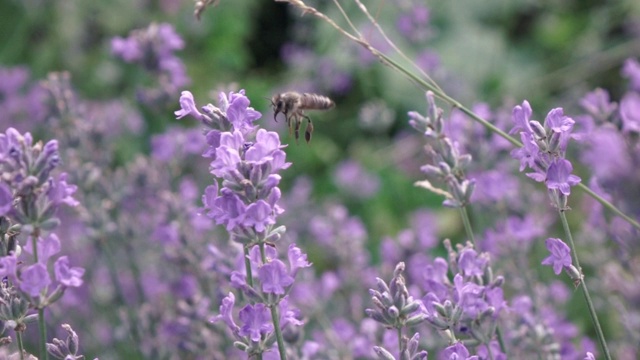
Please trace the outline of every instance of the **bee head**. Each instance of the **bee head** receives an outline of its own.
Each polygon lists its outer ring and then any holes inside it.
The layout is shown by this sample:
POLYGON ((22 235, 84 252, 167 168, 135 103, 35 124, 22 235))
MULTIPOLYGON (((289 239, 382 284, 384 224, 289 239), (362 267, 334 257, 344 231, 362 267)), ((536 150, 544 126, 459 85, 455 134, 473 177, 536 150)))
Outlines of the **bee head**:
POLYGON ((273 96, 270 100, 272 107, 274 111, 274 119, 277 123, 277 118, 276 120, 277 115, 281 112, 285 114, 286 116, 286 108, 284 100, 282 100, 282 98, 281 93, 277 95, 273 96))

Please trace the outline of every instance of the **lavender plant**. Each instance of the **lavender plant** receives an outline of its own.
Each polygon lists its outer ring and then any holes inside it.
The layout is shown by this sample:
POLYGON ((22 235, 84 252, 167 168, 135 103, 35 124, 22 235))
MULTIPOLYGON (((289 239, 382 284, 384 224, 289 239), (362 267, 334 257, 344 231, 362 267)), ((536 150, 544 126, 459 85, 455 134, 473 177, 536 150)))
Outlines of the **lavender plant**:
POLYGON ((216 180, 204 190, 203 201, 207 216, 226 227, 231 240, 242 245, 244 257, 244 273, 237 271, 231 273, 231 285, 240 291, 250 302, 240 310, 238 317, 244 325, 238 326, 233 319, 235 296, 232 292, 224 299, 220 309, 221 314, 213 318, 213 322, 221 320, 229 327, 235 339, 234 346, 251 356, 261 358, 276 342, 280 359, 288 357, 283 333, 285 329, 302 325, 302 321, 296 317, 297 310, 289 307, 287 297, 299 269, 311 266, 303 252, 293 244, 289 246, 287 254, 289 266, 277 258, 275 244, 286 230, 283 226, 275 227, 276 217, 284 211, 278 204, 281 194, 278 184, 281 178, 278 172, 290 166, 276 133, 257 128, 252 123, 262 115, 249 106, 249 100, 242 90, 238 93, 221 94, 219 98, 220 108, 210 104, 202 108, 203 113, 198 111, 191 93, 184 91, 180 99, 181 110, 174 112, 179 119, 189 114, 209 128, 205 135, 209 147, 204 156, 212 158, 210 169, 216 180), (220 189, 217 178, 223 181, 220 189))
POLYGON ((78 287, 82 285, 83 268, 71 266, 67 256, 59 256, 53 264, 53 278, 50 274, 49 264, 61 250, 61 243, 57 235, 51 231, 61 225, 56 213, 62 205, 77 206, 78 202, 72 196, 78 187, 67 183, 67 173, 53 175, 61 160, 56 139, 46 143, 34 142, 30 133, 21 134, 15 128, 10 128, 0 135, 0 168, 2 181, 0 185, 3 201, 1 217, 2 256, 0 260, 2 264, 2 276, 7 280, 2 283, 2 299, 0 306, 3 322, 15 330, 20 358, 26 353, 22 336, 29 323, 37 320, 40 338, 40 358, 47 359, 47 353, 45 343, 47 339, 45 309, 60 299, 68 287, 78 287), (19 234, 26 235, 27 244, 20 244, 19 234), (34 309, 38 314, 31 313, 34 309))

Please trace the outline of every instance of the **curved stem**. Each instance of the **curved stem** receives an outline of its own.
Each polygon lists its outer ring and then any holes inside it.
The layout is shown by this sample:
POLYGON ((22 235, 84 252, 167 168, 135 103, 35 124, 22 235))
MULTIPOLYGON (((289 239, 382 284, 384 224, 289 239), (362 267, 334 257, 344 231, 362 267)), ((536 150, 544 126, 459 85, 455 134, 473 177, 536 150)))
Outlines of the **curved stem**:
MULTIPOLYGON (((518 148, 523 146, 521 142, 495 126, 472 111, 464 106, 459 102, 448 95, 435 83, 431 84, 404 67, 400 64, 375 48, 360 36, 354 35, 348 32, 323 13, 314 8, 307 5, 301 0, 274 0, 277 2, 286 2, 302 10, 303 14, 308 13, 313 15, 328 23, 337 30, 348 38, 364 47, 374 55, 380 59, 384 64, 401 73, 411 81, 424 90, 429 90, 433 92, 435 96, 455 107, 474 120, 478 122, 491 131, 502 137, 518 148)), ((623 218, 636 228, 640 230, 640 223, 625 214, 611 203, 600 197, 596 197, 596 194, 583 184, 579 184, 578 187, 586 192, 604 206, 623 218)))
POLYGON ((571 248, 572 257, 576 267, 582 276, 580 283, 589 311, 591 317, 595 327, 597 336, 604 353, 605 359, 610 360, 611 356, 602 330, 593 304, 585 282, 579 262, 579 259, 566 216, 565 211, 559 209, 559 213, 563 227, 571 248))

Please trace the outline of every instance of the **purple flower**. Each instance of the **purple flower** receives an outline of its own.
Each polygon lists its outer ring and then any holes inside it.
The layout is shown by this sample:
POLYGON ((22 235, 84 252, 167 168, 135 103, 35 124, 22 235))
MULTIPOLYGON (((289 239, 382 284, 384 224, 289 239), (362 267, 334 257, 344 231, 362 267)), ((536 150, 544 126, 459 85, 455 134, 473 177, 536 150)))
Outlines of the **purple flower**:
POLYGON ((51 280, 46 268, 42 263, 37 263, 23 269, 20 278, 20 289, 25 292, 34 297, 39 295, 51 282, 51 280))
POLYGON ((546 247, 550 253, 550 255, 542 261, 541 265, 552 265, 556 275, 559 275, 563 268, 564 267, 569 267, 572 263, 570 248, 561 240, 557 238, 548 238, 545 242, 546 247))
POLYGON ((198 120, 202 120, 203 116, 197 109, 192 93, 188 91, 182 91, 179 102, 180 103, 181 109, 174 112, 177 119, 180 119, 188 115, 189 115, 198 120))
POLYGON ((73 207, 77 206, 80 203, 71 196, 77 191, 77 185, 67 184, 67 174, 62 172, 56 180, 53 176, 50 180, 50 187, 47 193, 50 201, 55 205, 59 205, 63 203, 73 207))
POLYGON ((118 37, 114 37, 111 41, 111 51, 113 55, 121 57, 125 61, 130 63, 138 60, 143 57, 143 52, 138 42, 135 38, 131 37, 126 38, 118 37))
POLYGON ((446 348, 440 355, 440 360, 477 360, 479 356, 473 356, 469 357, 469 352, 464 345, 460 342, 457 343, 446 348))
POLYGON ((380 184, 379 180, 375 175, 368 173, 358 162, 351 160, 340 163, 336 168, 334 176, 334 181, 338 187, 348 194, 360 198, 367 198, 373 196, 378 191, 380 184))
POLYGON ((81 286, 83 282, 82 277, 84 275, 85 269, 80 267, 69 267, 69 261, 67 256, 62 256, 55 262, 54 267, 55 276, 57 281, 64 285, 68 287, 77 287, 81 286))
POLYGON ((290 244, 288 251, 288 258, 290 266, 290 273, 293 278, 297 273, 298 269, 303 268, 310 267, 312 264, 307 261, 307 254, 303 253, 301 249, 295 246, 295 244, 290 244))
POLYGON ((511 152, 511 156, 515 159, 520 160, 520 164, 519 171, 523 171, 527 166, 533 169, 536 167, 535 163, 538 158, 538 154, 540 153, 540 149, 534 138, 532 133, 522 132, 520 134, 523 147, 515 149, 511 152))
POLYGON ((610 101, 609 93, 605 90, 600 88, 598 88, 593 91, 586 94, 580 101, 580 105, 591 115, 602 121, 606 120, 617 108, 617 104, 610 101))
POLYGON ((258 232, 264 232, 268 226, 276 223, 272 208, 266 201, 262 200, 258 200, 258 201, 249 205, 246 209, 244 219, 242 224, 247 227, 253 227, 258 232))
POLYGON ((0 216, 3 216, 10 212, 13 206, 13 196, 10 188, 4 183, 0 183, 0 216))
POLYGON ((640 91, 640 63, 636 59, 630 58, 625 61, 622 71, 622 75, 630 80, 630 88, 636 91, 640 91))
POLYGON ((294 280, 287 271, 286 266, 282 261, 276 259, 264 265, 258 270, 258 277, 261 281, 263 293, 272 293, 280 295, 285 295, 285 288, 293 284, 294 280))
POLYGON ((10 280, 15 281, 16 277, 17 265, 17 259, 14 254, 6 256, 0 257, 0 278, 8 277, 10 280))
POLYGON ((484 275, 484 270, 488 262, 487 258, 483 256, 478 256, 477 252, 472 249, 468 248, 463 250, 460 254, 458 261, 458 266, 465 276, 480 276, 484 275))
POLYGON ((620 103, 620 107, 619 111, 623 124, 623 130, 625 133, 632 132, 636 133, 640 133, 640 94, 633 92, 628 92, 622 99, 620 103))
MULTIPOLYGON (((37 241, 37 247, 38 261, 46 265, 47 262, 50 257, 60 252, 61 247, 59 239, 56 234, 52 233, 43 238, 39 238, 37 241)), ((25 252, 33 255, 32 243, 30 240, 24 247, 25 252)))
POLYGON ((219 308, 220 314, 211 318, 210 322, 222 321, 231 329, 233 333, 237 333, 240 329, 233 319, 233 314, 232 314, 235 302, 235 297, 233 293, 229 292, 227 297, 223 298, 222 303, 219 308))
POLYGON ((578 184, 581 180, 578 176, 570 174, 573 168, 571 163, 565 159, 557 159, 551 163, 547 171, 546 182, 548 189, 552 190, 557 189, 565 195, 570 195, 570 187, 578 184))
POLYGON ((235 229, 239 225, 243 223, 246 211, 246 205, 239 199, 237 195, 227 188, 222 188, 220 196, 216 198, 210 212, 206 215, 216 220, 217 224, 225 224, 228 231, 235 229))
POLYGON ((248 336, 253 341, 259 341, 261 338, 261 334, 265 333, 265 334, 273 330, 273 326, 269 312, 265 305, 261 303, 258 303, 254 305, 246 305, 239 313, 239 318, 243 323, 240 329, 239 334, 243 336, 248 336))
POLYGON ((220 103, 223 111, 225 111, 228 119, 233 125, 235 130, 239 131, 244 135, 246 135, 256 127, 252 125, 253 122, 261 117, 261 113, 248 106, 250 102, 245 95, 244 90, 240 90, 238 93, 230 92, 228 96, 223 93, 220 96, 220 103))
POLYGON ((596 359, 593 353, 589 352, 587 352, 585 356, 584 360, 596 360, 596 359))
POLYGON ((242 149, 245 143, 245 140, 241 132, 236 130, 232 133, 226 132, 222 133, 220 140, 220 145, 216 150, 216 156, 210 165, 210 172, 217 177, 223 177, 237 168, 242 159, 240 155, 240 149, 242 149))
POLYGON ((533 133, 533 131, 529 122, 532 114, 532 110, 527 100, 523 100, 522 106, 515 106, 512 113, 512 119, 515 124, 509 133, 513 134, 518 132, 533 133))

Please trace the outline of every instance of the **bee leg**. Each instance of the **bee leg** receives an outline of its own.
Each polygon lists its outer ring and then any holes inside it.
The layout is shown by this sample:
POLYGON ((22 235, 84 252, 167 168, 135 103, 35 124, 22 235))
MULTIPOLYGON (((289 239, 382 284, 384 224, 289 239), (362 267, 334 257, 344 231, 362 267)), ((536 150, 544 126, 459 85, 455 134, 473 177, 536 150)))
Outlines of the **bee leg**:
POLYGON ((307 143, 308 145, 311 139, 314 129, 313 124, 311 120, 308 116, 304 115, 303 117, 308 121, 308 123, 305 130, 305 139, 307 143))
POLYGON ((279 111, 275 111, 274 114, 274 121, 277 122, 277 116, 279 113, 279 111))
POLYGON ((292 134, 292 129, 293 129, 291 121, 294 116, 295 115, 291 115, 286 117, 288 129, 289 131, 289 136, 293 135, 292 134))
POLYGON ((299 117, 296 116, 295 119, 295 134, 296 144, 298 144, 299 134, 300 126, 302 122, 299 117))

